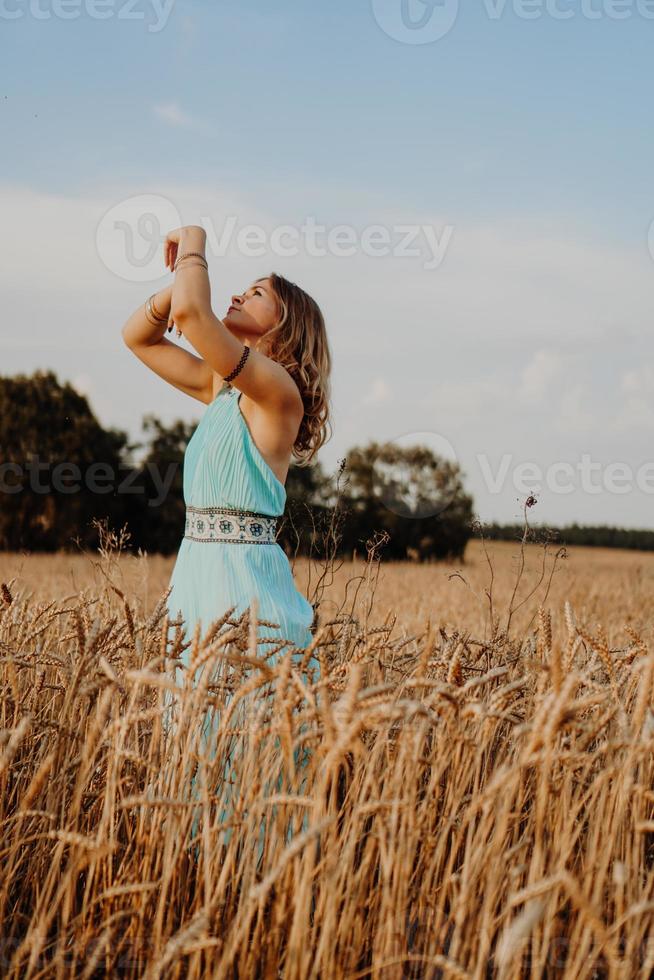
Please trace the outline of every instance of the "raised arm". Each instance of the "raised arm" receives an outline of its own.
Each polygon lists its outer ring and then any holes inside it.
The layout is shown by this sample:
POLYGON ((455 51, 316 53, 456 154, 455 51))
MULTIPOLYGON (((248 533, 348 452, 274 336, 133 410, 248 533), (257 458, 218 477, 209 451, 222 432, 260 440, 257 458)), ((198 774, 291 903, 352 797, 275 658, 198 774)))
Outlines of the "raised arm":
MULTIPOLYGON (((196 257, 179 263, 172 289, 171 312, 174 321, 204 361, 221 377, 227 377, 238 364, 245 346, 212 311, 208 272, 196 257)), ((232 383, 249 398, 272 413, 284 413, 290 408, 296 412, 300 398, 297 386, 288 371, 273 359, 251 348, 246 362, 232 383)), ((165 246, 165 263, 174 269, 176 259, 190 252, 200 252, 203 256, 206 244, 206 232, 200 226, 188 226, 171 232, 165 246)))
MULTIPOLYGON (((177 389, 205 404, 212 400, 214 380, 212 367, 203 359, 185 350, 165 337, 167 323, 163 322, 156 326, 150 323, 145 314, 143 302, 127 320, 122 329, 122 336, 125 343, 134 354, 155 373, 177 389)), ((171 312, 172 286, 155 293, 153 300, 157 312, 169 318, 171 312)))

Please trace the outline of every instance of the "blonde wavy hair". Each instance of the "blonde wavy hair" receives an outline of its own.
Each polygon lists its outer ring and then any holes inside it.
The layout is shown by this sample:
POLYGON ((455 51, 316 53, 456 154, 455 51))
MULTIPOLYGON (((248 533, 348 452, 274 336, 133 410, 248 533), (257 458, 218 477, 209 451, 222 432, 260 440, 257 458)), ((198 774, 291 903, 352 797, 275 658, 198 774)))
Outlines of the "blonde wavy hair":
POLYGON ((297 384, 301 394, 305 411, 293 449, 293 454, 301 466, 307 466, 318 450, 333 434, 330 421, 332 358, 323 315, 316 301, 297 285, 277 273, 272 273, 268 276, 260 278, 257 282, 269 281, 280 307, 280 318, 278 323, 261 335, 256 346, 267 340, 266 354, 287 369, 297 384))

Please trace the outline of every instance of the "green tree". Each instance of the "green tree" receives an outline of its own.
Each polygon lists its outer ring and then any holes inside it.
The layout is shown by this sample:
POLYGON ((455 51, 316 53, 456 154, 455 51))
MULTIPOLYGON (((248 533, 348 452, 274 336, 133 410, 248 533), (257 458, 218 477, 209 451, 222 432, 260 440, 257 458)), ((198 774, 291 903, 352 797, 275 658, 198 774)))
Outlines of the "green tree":
POLYGON ((301 466, 291 463, 286 480, 286 503, 283 519, 280 520, 278 542, 288 556, 301 555, 309 555, 318 560, 323 560, 329 549, 327 540, 330 536, 331 506, 333 502, 333 493, 332 484, 319 461, 314 460, 309 466, 301 466))
POLYGON ((122 504, 117 492, 123 455, 128 446, 126 433, 116 429, 105 430, 93 414, 86 398, 67 383, 61 384, 52 371, 37 371, 31 376, 0 377, 0 548, 7 550, 27 549, 40 551, 75 550, 77 546, 92 547, 97 543, 97 533, 91 519, 107 519, 112 525, 121 518, 122 504))
POLYGON ((189 423, 177 420, 167 427, 151 413, 143 417, 143 427, 149 438, 146 442, 135 444, 139 448, 149 447, 138 468, 134 483, 139 492, 128 496, 125 513, 125 517, 131 537, 131 547, 168 555, 178 550, 184 533, 185 525, 185 504, 183 492, 183 465, 185 449, 198 422, 189 423))
POLYGON ((344 542, 362 549, 376 531, 385 530, 391 536, 385 549, 385 558, 400 560, 412 557, 422 560, 460 559, 472 534, 471 526, 473 499, 464 491, 460 466, 437 456, 427 447, 420 445, 400 447, 394 444, 380 444, 374 441, 363 447, 356 447, 348 452, 345 470, 348 480, 344 498, 350 512, 345 524, 344 542))

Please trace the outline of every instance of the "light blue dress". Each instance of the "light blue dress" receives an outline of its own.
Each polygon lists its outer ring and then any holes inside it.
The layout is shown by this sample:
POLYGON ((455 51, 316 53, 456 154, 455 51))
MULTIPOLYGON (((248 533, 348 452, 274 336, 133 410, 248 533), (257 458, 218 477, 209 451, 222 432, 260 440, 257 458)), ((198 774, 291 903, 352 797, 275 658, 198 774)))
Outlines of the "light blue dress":
MULTIPOLYGON (((189 642, 199 621, 201 638, 215 621, 235 605, 231 619, 247 610, 252 596, 257 598, 257 619, 279 624, 278 628, 257 625, 257 655, 270 664, 290 649, 293 662, 300 661, 313 636, 310 629, 314 616, 313 606, 296 587, 288 558, 278 543, 199 541, 183 537, 169 583, 172 587, 167 603, 170 619, 183 619, 184 639, 189 642), (288 640, 288 645, 275 655, 270 653, 276 644, 261 640, 288 640)), ((186 447, 183 468, 183 494, 186 507, 241 509, 279 517, 283 516, 286 500, 286 489, 273 472, 256 445, 240 408, 240 390, 225 385, 206 408, 186 447)), ((305 666, 308 681, 317 681, 320 676, 320 663, 312 655, 305 666)), ((301 761, 294 751, 296 763, 302 767, 307 763, 307 753, 304 749, 301 761)), ((181 662, 188 668, 190 647, 182 653, 181 662)), ((226 769, 239 764, 233 756, 226 763, 226 769)), ((192 834, 196 833, 199 815, 196 811, 192 834)), ((210 726, 220 723, 216 714, 210 726)), ((175 629, 171 626, 169 636, 172 641, 175 629)), ((220 819, 229 817, 228 807, 220 819)))
MULTIPOLYGON (((258 602, 257 618, 280 624, 278 628, 259 626, 258 639, 287 639, 291 647, 305 648, 312 640, 313 607, 295 585, 288 558, 279 543, 271 544, 196 541, 183 537, 169 583, 173 587, 167 601, 171 617, 184 616, 186 640, 191 640, 197 621, 203 635, 213 622, 235 604, 234 617, 246 610, 253 595, 258 602)), ((282 517, 286 502, 286 489, 275 475, 257 447, 240 408, 240 390, 225 386, 207 407, 186 448, 183 469, 183 493, 186 506, 235 508, 282 517)), ((258 656, 265 656, 275 643, 259 643, 258 656)), ((319 664, 314 660, 308 665, 317 669, 319 664)))

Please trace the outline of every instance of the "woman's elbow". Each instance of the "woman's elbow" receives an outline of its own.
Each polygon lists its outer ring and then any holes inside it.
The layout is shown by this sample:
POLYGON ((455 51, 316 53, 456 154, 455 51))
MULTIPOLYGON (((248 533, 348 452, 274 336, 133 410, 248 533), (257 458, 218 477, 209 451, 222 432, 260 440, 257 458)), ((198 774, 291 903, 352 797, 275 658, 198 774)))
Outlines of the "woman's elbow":
POLYGON ((124 342, 127 347, 131 347, 130 333, 129 328, 129 324, 125 323, 121 331, 121 335, 124 342))
POLYGON ((180 325, 197 315, 197 311, 187 303, 171 304, 170 316, 176 324, 180 325))

